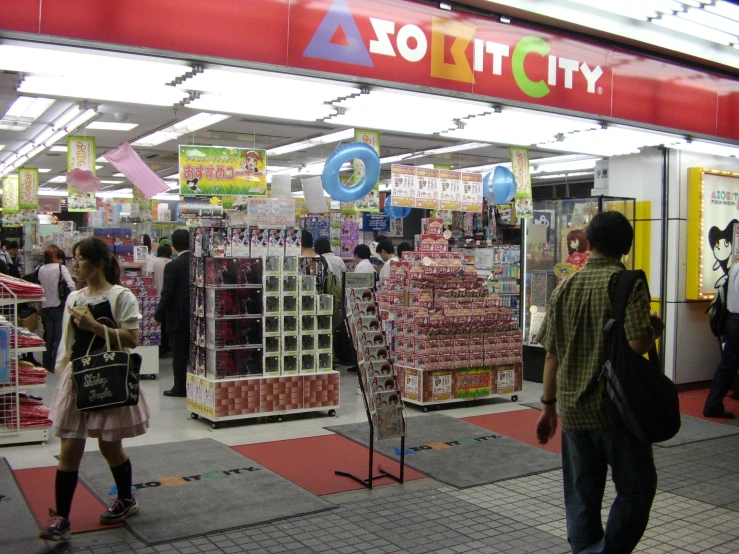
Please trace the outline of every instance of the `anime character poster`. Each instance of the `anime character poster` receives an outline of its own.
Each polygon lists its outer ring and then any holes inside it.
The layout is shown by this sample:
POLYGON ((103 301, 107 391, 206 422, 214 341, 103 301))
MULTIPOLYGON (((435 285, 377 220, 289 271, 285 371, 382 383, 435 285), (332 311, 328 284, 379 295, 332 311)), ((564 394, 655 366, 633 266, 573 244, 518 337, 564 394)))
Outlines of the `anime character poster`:
MULTIPOLYGON (((368 194, 354 202, 354 208, 356 211, 369 212, 380 212, 379 191, 379 179, 368 194)), ((378 132, 374 131, 357 129, 355 132, 355 142, 363 143, 372 147, 379 155, 380 151, 380 136, 378 132)), ((364 179, 365 171, 365 165, 363 161, 358 159, 353 159, 353 165, 354 175, 352 180, 355 185, 364 179)))
POLYGON ((263 197, 267 195, 266 173, 267 157, 265 150, 191 145, 179 145, 179 171, 180 193, 184 195, 239 195, 251 197, 263 197))
POLYGON ((698 293, 702 296, 714 294, 717 289, 722 286, 727 279, 729 271, 734 262, 734 242, 735 238, 734 225, 739 222, 739 178, 705 173, 702 175, 703 191, 703 234, 700 238, 700 254, 702 265, 699 269, 700 273, 698 293))

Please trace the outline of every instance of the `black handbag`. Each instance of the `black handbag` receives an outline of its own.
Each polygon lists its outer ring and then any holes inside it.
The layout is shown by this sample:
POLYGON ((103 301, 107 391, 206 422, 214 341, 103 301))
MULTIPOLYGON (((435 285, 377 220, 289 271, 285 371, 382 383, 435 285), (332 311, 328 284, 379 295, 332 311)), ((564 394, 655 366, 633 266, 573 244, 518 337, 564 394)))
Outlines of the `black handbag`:
MULTIPOLYGON (((76 386, 76 406, 79 411, 97 411, 122 406, 136 406, 139 399, 139 375, 142 359, 139 354, 133 354, 123 351, 111 351, 107 325, 104 325, 106 345, 106 350, 96 353, 89 353, 95 338, 93 338, 85 356, 72 360, 73 379, 76 386)), ((119 332, 116 328, 116 334, 120 345, 119 332)))
POLYGON ((70 293, 70 290, 66 281, 63 277, 61 264, 59 264, 58 294, 61 305, 64 306, 65 302, 70 293))

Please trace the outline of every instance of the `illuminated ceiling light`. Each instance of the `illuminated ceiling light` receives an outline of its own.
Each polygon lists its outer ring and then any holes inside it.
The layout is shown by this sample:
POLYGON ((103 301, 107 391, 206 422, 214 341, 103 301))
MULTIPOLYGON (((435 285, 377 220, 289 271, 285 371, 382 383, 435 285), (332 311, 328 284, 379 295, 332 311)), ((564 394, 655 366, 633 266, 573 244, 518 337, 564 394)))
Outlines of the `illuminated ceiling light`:
POLYGON ((403 154, 381 158, 380 161, 381 164, 390 164, 399 162, 408 159, 413 156, 413 153, 406 153, 403 154))
POLYGON ((472 150, 490 146, 490 143, 484 143, 474 142, 472 143, 467 143, 427 150, 420 152, 414 153, 410 159, 429 156, 472 150))
POLYGON ((106 184, 121 184, 125 181, 119 180, 107 180, 103 179, 102 178, 101 183, 106 184))
POLYGON ((17 99, 13 103, 5 114, 0 120, 0 130, 21 131, 26 130, 56 101, 52 99, 21 96, 17 99))
POLYGON ((739 157, 739 146, 735 145, 725 144, 699 140, 695 140, 691 141, 668 146, 671 148, 699 153, 703 154, 727 157, 739 157))
POLYGON ((715 29, 707 27, 703 25, 683 18, 678 16, 666 15, 658 19, 650 20, 653 24, 675 31, 679 32, 709 41, 725 45, 735 44, 739 39, 737 36, 715 29))
POLYGON ((186 103, 189 108, 201 110, 304 121, 313 121, 322 119, 334 113, 335 109, 329 104, 334 100, 361 93, 361 89, 353 85, 317 79, 281 75, 249 70, 207 69, 203 72, 192 76, 176 87, 186 91, 199 92, 198 97, 186 103))
POLYGON ((48 168, 38 168, 37 170, 38 172, 44 174, 44 173, 48 173, 52 170, 48 168))
POLYGON ((594 169, 596 162, 601 158, 590 158, 588 159, 562 162, 558 163, 538 163, 535 161, 530 161, 531 169, 531 174, 554 172, 573 171, 589 169, 594 169))
POLYGON ((266 152, 268 156, 277 156, 297 151, 308 149, 317 146, 353 139, 355 135, 354 129, 347 129, 341 131, 304 140, 269 149, 266 152))
POLYGON ((362 94, 333 102, 332 105, 339 109, 337 113, 325 119, 327 122, 350 126, 417 134, 432 134, 457 127, 456 120, 494 111, 494 108, 488 103, 459 99, 452 100, 425 94, 380 90, 373 90, 362 94))
POLYGON ((714 14, 736 21, 739 21, 739 6, 727 1, 719 0, 713 5, 705 5, 703 9, 714 14))
POLYGON ((190 65, 177 61, 167 61, 153 57, 106 52, 56 45, 27 44, 0 44, 0 70, 15 71, 26 74, 37 74, 49 76, 76 77, 84 77, 83 85, 88 86, 96 80, 107 80, 111 77, 116 84, 128 82, 142 84, 153 82, 164 84, 184 75, 193 69, 190 65), (94 80, 89 77, 94 76, 94 80))
POLYGON ((703 9, 690 8, 687 12, 677 14, 679 17, 698 24, 727 33, 735 38, 739 36, 739 22, 708 12, 703 9))
POLYGON ((608 0, 570 0, 573 2, 612 13, 646 21, 648 18, 657 16, 658 12, 650 6, 651 2, 641 0, 620 0, 616 1, 608 0))
MULTIPOLYGON (((88 125, 86 129, 101 130, 124 131, 129 131, 137 127, 140 124, 134 123, 104 122, 96 121, 88 125)), ((104 158, 102 159, 107 162, 104 158)))
POLYGON ((45 182, 47 183, 66 183, 66 176, 61 175, 63 176, 57 176, 50 179, 45 182))
POLYGON ((39 196, 44 197, 67 197, 69 193, 65 190, 48 190, 44 191, 39 188, 39 196))
POLYGON ((178 138, 183 135, 194 132, 203 128, 213 125, 230 117, 231 116, 219 114, 200 113, 164 129, 155 132, 139 139, 133 143, 134 146, 147 147, 152 147, 178 138))
POLYGON ((556 140, 540 143, 536 146, 543 149, 570 152, 576 152, 598 156, 612 156, 638 153, 644 147, 674 144, 684 141, 681 137, 629 128, 610 127, 594 130, 563 134, 556 140))
POLYGON ((440 133, 444 136, 452 138, 487 142, 491 143, 521 145, 527 146, 552 139, 559 134, 600 128, 600 124, 594 121, 578 118, 545 114, 531 110, 503 109, 502 111, 461 119, 459 128, 440 133))

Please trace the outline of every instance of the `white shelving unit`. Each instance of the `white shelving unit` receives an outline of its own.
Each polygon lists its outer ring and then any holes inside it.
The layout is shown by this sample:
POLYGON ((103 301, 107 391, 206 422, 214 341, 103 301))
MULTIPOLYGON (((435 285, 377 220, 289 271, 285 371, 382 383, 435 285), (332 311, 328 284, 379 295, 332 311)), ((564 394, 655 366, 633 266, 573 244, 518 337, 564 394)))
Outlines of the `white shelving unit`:
MULTIPOLYGON (((15 361, 16 369, 15 375, 11 374, 9 382, 0 383, 0 446, 48 441, 50 427, 35 427, 24 429, 20 427, 20 405, 18 397, 19 393, 23 391, 42 390, 46 388, 46 384, 24 385, 19 385, 18 380, 17 362, 19 354, 46 351, 44 346, 21 348, 17 348, 17 335, 10 333, 10 341, 8 347, 8 356, 11 367, 15 361)), ((0 283, 0 313, 12 324, 17 322, 17 303, 38 303, 44 301, 43 297, 19 298, 2 283, 0 283)))

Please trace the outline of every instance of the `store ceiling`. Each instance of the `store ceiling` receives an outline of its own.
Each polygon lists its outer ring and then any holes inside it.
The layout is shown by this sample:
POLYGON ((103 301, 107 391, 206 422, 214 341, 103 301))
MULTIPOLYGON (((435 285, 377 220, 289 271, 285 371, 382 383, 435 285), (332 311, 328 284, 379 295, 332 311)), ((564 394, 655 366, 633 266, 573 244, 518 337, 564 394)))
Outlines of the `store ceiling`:
MULTIPOLYGON (((219 145, 269 149, 355 127, 381 130, 381 158, 406 157, 401 163, 416 165, 433 164, 480 171, 509 160, 508 143, 528 145, 533 165, 540 165, 533 182, 554 182, 546 178, 558 175, 557 179, 591 179, 595 157, 636 152, 643 146, 686 142, 681 136, 602 127, 601 122, 496 105, 488 102, 404 92, 357 84, 214 66, 198 67, 181 61, 1 40, 0 49, 0 133, 0 174, 20 165, 48 170, 41 175, 42 192, 65 190, 66 134, 94 136, 98 156, 128 141, 161 178, 177 177, 177 144, 219 145), (206 125, 190 123, 190 118, 202 113, 224 114, 206 125), (546 161, 572 160, 571 153, 581 154, 574 161, 585 167, 547 166, 546 161), (108 130, 96 128, 110 123, 133 125, 129 130, 108 130), (18 98, 25 97, 30 105, 19 111, 18 98), (429 152, 461 146, 461 151, 429 152), (171 140, 153 140, 154 132, 171 140)), ((346 139, 278 155, 268 152, 268 171, 292 171, 294 190, 301 190, 300 176, 320 173, 320 165, 346 139)), ((131 187, 109 164, 100 162, 96 173, 103 181, 103 193, 131 187)), ((389 178, 390 162, 385 161, 381 178, 389 178)))

